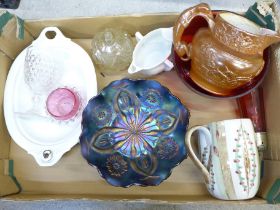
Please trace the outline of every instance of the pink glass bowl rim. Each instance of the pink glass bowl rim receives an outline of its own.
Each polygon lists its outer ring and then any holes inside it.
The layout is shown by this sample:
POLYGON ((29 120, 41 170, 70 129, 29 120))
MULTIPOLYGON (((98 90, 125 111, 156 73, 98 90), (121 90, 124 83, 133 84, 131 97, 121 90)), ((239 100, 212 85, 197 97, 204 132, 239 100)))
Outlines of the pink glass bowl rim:
POLYGON ((66 120, 70 119, 76 115, 79 109, 80 105, 80 100, 78 94, 74 91, 68 88, 58 88, 54 90, 53 90, 49 95, 46 102, 47 110, 48 111, 50 115, 59 120, 66 120), (59 106, 61 102, 63 102, 67 104, 62 107, 66 108, 66 112, 64 108, 63 113, 59 111, 59 106))

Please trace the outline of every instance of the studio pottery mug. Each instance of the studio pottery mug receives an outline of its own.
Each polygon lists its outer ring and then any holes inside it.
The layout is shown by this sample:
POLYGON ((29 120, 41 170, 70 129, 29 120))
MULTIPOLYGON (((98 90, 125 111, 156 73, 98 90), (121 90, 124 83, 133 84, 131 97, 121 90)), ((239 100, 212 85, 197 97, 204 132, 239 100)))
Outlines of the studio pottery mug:
POLYGON ((139 72, 144 75, 150 76, 155 75, 163 71, 170 71, 173 67, 173 63, 167 59, 170 56, 171 52, 173 37, 173 28, 159 28, 154 30, 143 36, 138 32, 136 32, 135 36, 138 43, 137 44, 133 52, 133 57, 132 62, 128 69, 128 73, 133 74, 139 72))
POLYGON ((253 125, 250 119, 232 119, 234 120, 229 120, 214 122, 204 126, 194 126, 186 133, 186 143, 189 149, 189 153, 196 166, 201 170, 204 176, 206 185, 208 190, 211 195, 219 199, 228 200, 240 200, 253 198, 257 192, 260 181, 260 165, 258 151, 256 143, 256 139, 253 125), (194 151, 191 139, 192 136, 195 131, 198 131, 197 139, 199 154, 200 157, 197 157, 194 151))
POLYGON ((247 84, 261 72, 264 66, 263 52, 265 48, 274 43, 280 41, 280 36, 274 31, 261 27, 253 22, 242 16, 235 13, 227 12, 220 12, 214 17, 208 5, 203 3, 186 10, 181 14, 175 24, 173 34, 174 49, 176 53, 182 60, 187 61, 191 59, 191 63, 190 76, 194 82, 202 88, 213 93, 218 93, 221 88, 225 91, 230 91, 243 86, 247 84), (201 19, 208 23, 208 27, 204 27, 194 30, 190 25, 196 24, 198 20, 201 21, 201 19))

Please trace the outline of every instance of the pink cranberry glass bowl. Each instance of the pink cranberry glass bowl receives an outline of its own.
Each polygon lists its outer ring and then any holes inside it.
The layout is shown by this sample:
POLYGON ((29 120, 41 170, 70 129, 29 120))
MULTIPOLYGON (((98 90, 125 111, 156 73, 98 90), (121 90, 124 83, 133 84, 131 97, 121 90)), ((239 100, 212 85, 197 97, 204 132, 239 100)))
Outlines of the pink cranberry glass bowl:
POLYGON ((67 120, 72 118, 76 115, 79 110, 80 104, 81 103, 78 94, 74 91, 70 89, 66 88, 57 88, 49 94, 48 98, 46 103, 47 109, 51 116, 52 116, 56 119, 61 120, 67 120))

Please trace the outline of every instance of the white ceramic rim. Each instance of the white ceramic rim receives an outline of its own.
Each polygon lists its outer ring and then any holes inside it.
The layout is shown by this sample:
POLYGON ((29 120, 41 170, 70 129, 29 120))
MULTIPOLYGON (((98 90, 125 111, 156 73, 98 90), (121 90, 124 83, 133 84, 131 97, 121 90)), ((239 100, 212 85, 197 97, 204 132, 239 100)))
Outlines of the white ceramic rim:
POLYGON ((228 122, 232 121, 231 122, 241 121, 239 120, 244 121, 251 121, 251 122, 253 121, 249 118, 232 118, 234 119, 230 119, 215 121, 211 122, 205 125, 202 126, 206 126, 209 125, 213 123, 215 123, 228 122))
POLYGON ((163 64, 166 59, 169 59, 167 58, 171 55, 172 47, 172 41, 171 44, 170 50, 166 58, 163 62, 159 62, 159 63, 153 65, 146 69, 144 69, 141 67, 140 67, 134 63, 134 62, 136 55, 135 55, 139 49, 140 43, 145 41, 151 37, 155 35, 154 34, 165 29, 169 29, 170 27, 168 28, 159 28, 151 31, 145 35, 144 35, 142 39, 137 43, 133 52, 133 56, 131 57, 133 57, 132 62, 133 66, 135 66, 135 67, 144 71, 150 70, 157 67, 162 64, 163 64))
POLYGON ((277 33, 278 32, 268 29, 262 30, 265 29, 254 22, 241 15, 234 13, 228 12, 224 12, 219 14, 220 17, 229 24, 239 29, 239 30, 243 30, 250 34, 251 35, 255 36, 270 35, 276 35, 277 33), (248 25, 245 28, 238 26, 234 20, 237 20, 242 23, 246 23, 248 25), (248 29, 250 28, 254 28, 255 31, 254 32, 248 29), (266 32, 266 34, 263 33, 266 32))

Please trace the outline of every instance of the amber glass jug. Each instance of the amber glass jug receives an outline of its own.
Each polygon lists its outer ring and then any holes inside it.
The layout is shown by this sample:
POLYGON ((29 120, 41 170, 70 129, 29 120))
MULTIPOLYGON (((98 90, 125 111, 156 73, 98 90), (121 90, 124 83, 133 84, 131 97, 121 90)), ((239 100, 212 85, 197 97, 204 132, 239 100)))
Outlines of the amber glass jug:
POLYGON ((202 88, 213 93, 217 93, 221 89, 228 91, 236 89, 248 83, 261 72, 264 66, 263 52, 265 48, 274 43, 280 41, 280 36, 274 31, 268 29, 262 28, 253 22, 242 16, 235 13, 227 12, 219 12, 214 18, 210 8, 207 4, 203 3, 186 10, 180 15, 174 26, 174 50, 182 60, 187 61, 191 59, 191 65, 190 76, 194 82, 202 88), (208 27, 200 28, 195 34, 191 42, 187 43, 183 37, 185 31, 193 20, 202 17, 207 21, 208 27))

